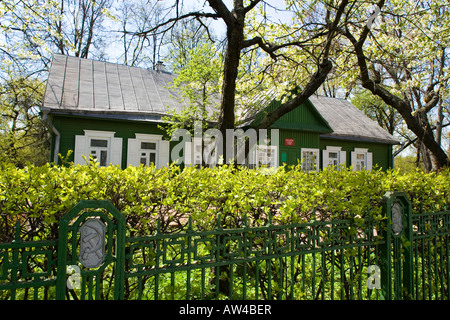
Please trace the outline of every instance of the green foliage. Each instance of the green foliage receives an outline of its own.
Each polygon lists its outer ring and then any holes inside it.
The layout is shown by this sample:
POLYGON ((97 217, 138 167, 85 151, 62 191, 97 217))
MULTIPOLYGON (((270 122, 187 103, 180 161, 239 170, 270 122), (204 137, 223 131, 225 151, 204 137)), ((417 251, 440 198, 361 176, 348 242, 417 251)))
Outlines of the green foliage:
POLYGON ((21 221, 21 235, 24 240, 57 238, 58 220, 79 201, 85 199, 109 199, 127 218, 127 233, 132 236, 151 234, 156 230, 156 220, 160 218, 161 232, 176 232, 187 228, 188 217, 192 217, 192 227, 197 230, 211 229, 217 226, 217 219, 220 214, 220 223, 225 227, 237 227, 245 223, 250 226, 264 225, 270 221, 276 223, 305 222, 335 218, 347 218, 360 219, 370 215, 376 219, 381 219, 380 201, 386 191, 399 190, 406 192, 412 200, 414 210, 419 210, 422 204, 425 210, 441 210, 450 200, 449 170, 436 173, 390 171, 386 172, 379 170, 354 172, 349 169, 323 171, 315 173, 306 173, 298 167, 281 168, 272 175, 266 175, 263 171, 225 166, 214 168, 188 168, 182 171, 176 166, 160 169, 153 167, 129 167, 124 170, 114 166, 100 167, 93 163, 89 166, 73 165, 65 167, 51 166, 30 166, 20 169, 11 164, 3 164, 0 169, 0 243, 13 240, 15 223, 21 221))
POLYGON ((30 78, 26 78, 21 76, 11 75, 11 78, 7 80, 4 84, 0 84, 0 109, 1 113, 0 122, 0 162, 8 162, 20 167, 24 167, 28 161, 37 165, 47 163, 49 156, 49 142, 47 130, 39 114, 39 107, 40 107, 45 86, 42 81, 30 78))
POLYGON ((369 117, 375 121, 383 128, 391 134, 395 134, 402 121, 402 119, 400 115, 393 107, 386 104, 382 99, 377 96, 372 95, 368 90, 357 89, 351 101, 356 107, 362 111, 369 117))
POLYGON ((162 118, 170 124, 163 127, 170 136, 173 131, 179 128, 192 129, 194 121, 210 121, 217 118, 217 113, 219 109, 221 85, 222 61, 223 59, 221 54, 215 46, 209 42, 205 42, 192 49, 187 50, 186 56, 175 56, 175 66, 173 71, 177 76, 174 81, 173 88, 179 89, 181 93, 180 102, 189 104, 181 112, 170 110, 170 115, 162 118))
POLYGON ((417 157, 408 155, 406 156, 399 156, 395 157, 394 163, 394 167, 404 172, 412 173, 418 170, 424 170, 423 162, 419 162, 419 168, 417 165, 417 157))

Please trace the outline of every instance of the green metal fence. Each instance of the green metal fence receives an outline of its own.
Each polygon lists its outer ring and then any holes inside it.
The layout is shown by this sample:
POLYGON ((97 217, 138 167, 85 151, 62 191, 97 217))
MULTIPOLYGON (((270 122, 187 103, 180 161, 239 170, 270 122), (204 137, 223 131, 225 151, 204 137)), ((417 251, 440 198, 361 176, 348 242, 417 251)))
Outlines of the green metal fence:
POLYGON ((19 225, 18 225, 15 239, 12 243, 0 244, 0 299, 15 300, 25 300, 29 299, 36 300, 41 300, 54 299, 56 283, 55 270, 57 263, 56 249, 57 245, 56 241, 22 242, 19 236, 19 225))
POLYGON ((223 228, 219 216, 214 230, 198 231, 193 228, 191 220, 183 233, 161 234, 159 227, 154 235, 139 237, 126 237, 124 217, 108 201, 82 201, 61 220, 58 241, 22 242, 17 235, 14 243, 0 244, 0 298, 13 300, 28 299, 171 299, 262 299, 322 299, 368 300, 373 299, 449 299, 450 267, 448 238, 450 234, 450 211, 411 214, 411 204, 404 193, 387 193, 383 203, 386 219, 376 221, 369 219, 320 221, 308 223, 283 225, 268 224, 260 227, 249 227, 244 220, 242 227, 234 229, 223 228))
POLYGON ((442 299, 450 299, 450 245, 449 241, 450 221, 450 211, 442 211, 440 212, 426 213, 422 212, 412 215, 412 223, 413 227, 412 234, 413 242, 410 250, 414 260, 413 270, 414 298, 423 300, 442 299))

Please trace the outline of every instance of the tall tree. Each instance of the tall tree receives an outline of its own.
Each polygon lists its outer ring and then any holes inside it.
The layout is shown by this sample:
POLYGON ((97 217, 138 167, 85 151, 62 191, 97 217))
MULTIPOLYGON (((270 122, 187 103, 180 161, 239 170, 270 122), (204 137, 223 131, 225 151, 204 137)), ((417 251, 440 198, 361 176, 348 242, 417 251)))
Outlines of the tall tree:
MULTIPOLYGON (((438 169, 448 165, 448 158, 438 139, 434 136, 429 118, 430 112, 436 108, 440 101, 448 99, 448 79, 450 75, 448 71, 450 47, 449 20, 450 15, 446 1, 423 1, 417 2, 409 1, 397 2, 391 1, 381 12, 381 18, 379 23, 374 25, 363 23, 348 25, 339 31, 348 39, 349 45, 345 50, 354 52, 355 64, 349 63, 350 66, 356 65, 357 75, 362 86, 391 106, 401 115, 409 130, 413 132, 425 149, 430 152, 433 168, 438 169)), ((378 1, 378 7, 383 7, 385 0, 378 1)))
MULTIPOLYGON (((254 23, 257 10, 264 10, 264 6, 269 5, 268 1, 256 0, 247 1, 241 0, 234 0, 230 10, 223 0, 206 0, 209 7, 214 12, 207 12, 202 9, 185 13, 183 11, 183 1, 178 0, 173 4, 174 16, 154 28, 137 34, 143 36, 153 32, 157 29, 165 29, 172 28, 180 19, 195 18, 201 20, 207 18, 219 19, 223 21, 226 27, 226 47, 224 53, 221 98, 218 120, 218 128, 222 133, 225 141, 226 129, 234 129, 236 121, 236 94, 241 60, 245 52, 252 52, 257 50, 267 55, 274 61, 295 59, 292 57, 286 57, 286 50, 293 47, 307 50, 308 45, 314 45, 321 50, 316 50, 317 55, 314 56, 314 72, 310 74, 304 86, 290 100, 283 103, 276 109, 266 115, 259 125, 260 128, 267 128, 282 116, 296 108, 309 98, 322 84, 333 67, 329 58, 330 50, 337 33, 336 32, 349 2, 348 0, 337 1, 308 1, 310 10, 315 10, 315 18, 320 18, 324 20, 312 26, 306 20, 299 24, 298 31, 305 31, 301 35, 306 35, 307 39, 293 39, 288 35, 293 34, 292 29, 286 30, 275 38, 267 39, 256 30, 248 30, 249 24, 254 23)), ((293 8, 294 4, 289 7, 293 8)))
POLYGON ((0 124, 0 162, 10 162, 19 167, 23 167, 29 162, 37 165, 41 165, 47 162, 49 155, 48 150, 49 146, 49 142, 46 129, 42 120, 39 114, 39 109, 44 89, 44 84, 39 80, 23 78, 19 76, 15 76, 2 85, 0 85, 0 109, 1 113, 0 124))
POLYGON ((125 65, 146 67, 154 69, 161 57, 161 48, 165 45, 164 32, 160 33, 156 31, 145 35, 144 37, 140 36, 136 36, 134 32, 141 32, 152 28, 160 23, 164 18, 164 14, 161 3, 155 0, 139 0, 130 2, 125 0, 119 3, 117 10, 120 12, 115 18, 120 24, 120 40, 122 48, 117 52, 120 52, 118 60, 125 65))
POLYGON ((182 97, 179 98, 187 102, 188 106, 180 112, 171 109, 171 115, 165 119, 171 125, 164 127, 168 130, 169 136, 175 130, 179 128, 193 130, 196 121, 201 121, 204 128, 208 127, 208 121, 217 117, 217 113, 220 94, 220 88, 222 69, 222 55, 212 43, 204 39, 203 43, 199 42, 191 49, 182 47, 182 51, 176 51, 173 56, 172 67, 172 71, 177 75, 172 86, 180 90, 182 97))
POLYGON ((42 100, 46 77, 52 53, 58 53, 86 58, 92 54, 100 60, 103 56, 103 50, 105 35, 104 20, 111 5, 112 0, 62 0, 58 1, 46 0, 2 0, 0 4, 0 62, 0 106, 2 110, 2 117, 0 139, 1 161, 7 161, 12 162, 19 166, 24 166, 27 160, 39 165, 48 160, 48 150, 49 146, 47 130, 39 114, 39 110, 42 100))
POLYGON ((47 72, 52 53, 58 53, 85 58, 92 55, 98 58, 102 58, 106 30, 103 26, 113 0, 54 0, 22 0, 18 1, 4 0, 0 2, 0 17, 2 21, 0 29, 4 32, 0 42, 0 54, 4 60, 2 65, 13 64, 24 72, 47 72))

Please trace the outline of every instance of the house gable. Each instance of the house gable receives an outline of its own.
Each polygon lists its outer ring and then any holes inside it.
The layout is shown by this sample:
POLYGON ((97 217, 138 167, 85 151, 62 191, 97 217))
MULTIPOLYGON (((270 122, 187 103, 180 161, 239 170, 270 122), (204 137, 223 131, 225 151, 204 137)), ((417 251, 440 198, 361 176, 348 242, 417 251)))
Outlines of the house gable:
MULTIPOLYGON (((332 133, 333 131, 326 120, 321 115, 309 100, 280 118, 270 127, 276 129, 282 129, 304 131, 322 133, 332 133)), ((274 100, 262 111, 258 113, 250 126, 257 126, 266 114, 274 110, 280 106, 281 102, 274 100)))

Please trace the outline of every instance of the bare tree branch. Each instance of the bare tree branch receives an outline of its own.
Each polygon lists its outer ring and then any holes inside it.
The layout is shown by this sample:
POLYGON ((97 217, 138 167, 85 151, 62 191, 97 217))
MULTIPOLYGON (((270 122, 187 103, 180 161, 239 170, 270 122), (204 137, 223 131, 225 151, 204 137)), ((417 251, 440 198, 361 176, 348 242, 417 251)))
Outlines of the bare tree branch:
POLYGON ((126 32, 121 31, 124 33, 132 34, 138 36, 145 36, 153 33, 162 27, 171 24, 170 28, 177 22, 184 19, 191 17, 197 18, 198 19, 202 17, 206 18, 210 18, 217 19, 221 17, 217 14, 212 13, 196 12, 191 12, 186 14, 169 19, 148 30, 140 32, 132 32, 124 31, 126 32))
POLYGON ((261 0, 251 0, 249 5, 248 6, 244 8, 245 13, 246 13, 252 10, 257 4, 261 2, 261 0))
POLYGON ((230 27, 234 25, 237 21, 233 14, 231 13, 223 2, 222 0, 207 0, 212 9, 216 12, 217 17, 218 17, 222 18, 228 27, 230 27))
POLYGON ((323 51, 322 61, 319 63, 317 71, 312 75, 309 81, 300 93, 296 95, 293 99, 282 104, 276 109, 268 113, 258 126, 258 128, 269 128, 278 119, 282 116, 290 112, 305 102, 308 98, 314 94, 317 90, 325 81, 333 66, 331 62, 328 58, 329 56, 329 52, 334 36, 337 32, 337 27, 345 10, 345 9, 349 2, 348 0, 343 0, 340 5, 336 13, 335 19, 330 28, 326 44, 323 51))

